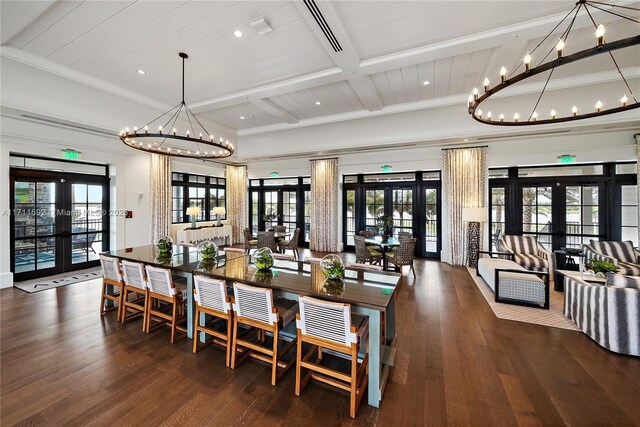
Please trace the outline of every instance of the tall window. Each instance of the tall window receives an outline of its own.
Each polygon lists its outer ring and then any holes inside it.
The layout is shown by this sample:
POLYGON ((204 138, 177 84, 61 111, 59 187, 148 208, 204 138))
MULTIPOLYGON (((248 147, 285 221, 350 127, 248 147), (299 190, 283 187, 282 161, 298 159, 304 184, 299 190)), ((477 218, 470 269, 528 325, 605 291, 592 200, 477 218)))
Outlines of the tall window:
POLYGON ((583 244, 588 243, 590 239, 598 240, 599 230, 599 187, 595 185, 566 186, 566 245, 566 247, 581 248, 583 244))
POLYGON ((425 188, 425 222, 426 226, 425 233, 425 248, 426 252, 437 252, 438 248, 438 190, 434 188, 425 188))
POLYGON ((371 189, 366 191, 366 229, 375 229, 377 222, 377 218, 384 215, 385 189, 371 189))
MULTIPOLYGON (((172 219, 173 223, 185 223, 190 221, 190 217, 186 213, 187 208, 193 206, 201 207, 201 214, 197 217, 197 221, 210 221, 216 219, 216 215, 212 213, 213 207, 226 207, 226 180, 223 178, 209 177, 205 176, 174 172, 172 175, 172 219)), ((227 218, 225 214, 221 219, 227 218)))
POLYGON ((497 250, 497 242, 500 236, 504 234, 505 228, 505 187, 495 187, 491 189, 491 240, 492 250, 497 250))
POLYGON ((345 207, 346 217, 346 222, 345 227, 347 238, 346 244, 350 246, 354 246, 354 239, 353 237, 356 233, 356 227, 355 198, 356 190, 346 190, 346 203, 345 207))
POLYGON ((634 242, 634 246, 638 247, 638 200, 637 185, 621 185, 621 236, 622 240, 630 240, 634 242))
POLYGON ((524 235, 537 235, 539 242, 548 249, 551 249, 552 218, 551 187, 543 186, 538 187, 524 187, 522 190, 522 229, 524 235))
POLYGON ((413 235, 413 189, 393 189, 392 193, 393 209, 393 226, 395 236, 399 232, 408 232, 413 235))

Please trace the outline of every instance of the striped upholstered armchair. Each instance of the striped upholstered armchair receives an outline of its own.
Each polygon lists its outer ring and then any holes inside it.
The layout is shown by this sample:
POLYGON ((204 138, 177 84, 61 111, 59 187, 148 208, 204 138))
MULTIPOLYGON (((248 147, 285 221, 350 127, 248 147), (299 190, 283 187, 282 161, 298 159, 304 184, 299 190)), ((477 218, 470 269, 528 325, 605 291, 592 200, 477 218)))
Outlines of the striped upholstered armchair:
POLYGON ((583 247, 587 260, 594 258, 598 260, 609 261, 616 265, 618 269, 618 273, 624 275, 636 276, 640 275, 640 251, 634 248, 632 241, 597 241, 591 240, 589 245, 583 247))
POLYGON ((551 282, 553 282, 554 272, 556 268, 556 258, 554 253, 544 248, 537 240, 536 236, 503 235, 498 241, 498 251, 513 254, 513 260, 518 264, 530 271, 549 272, 551 282))

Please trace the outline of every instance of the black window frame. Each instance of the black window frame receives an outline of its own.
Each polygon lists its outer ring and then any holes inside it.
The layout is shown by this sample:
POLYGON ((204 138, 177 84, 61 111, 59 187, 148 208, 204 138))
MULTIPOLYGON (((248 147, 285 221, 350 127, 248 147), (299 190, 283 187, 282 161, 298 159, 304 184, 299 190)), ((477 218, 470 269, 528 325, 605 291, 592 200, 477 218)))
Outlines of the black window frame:
MULTIPOLYGON (((185 213, 190 204, 189 189, 192 188, 204 189, 204 206, 201 214, 196 222, 211 221, 216 220, 215 215, 211 215, 211 210, 217 206, 212 206, 210 194, 213 189, 216 193, 216 200, 220 200, 219 191, 224 189, 224 206, 226 211, 227 192, 226 191, 226 178, 194 174, 185 173, 177 171, 172 171, 172 224, 190 223, 190 217, 185 213), (177 198, 173 196, 175 187, 180 187, 182 190, 182 221, 173 221, 173 213, 178 210, 174 208, 173 200, 177 198), (195 181, 204 181, 202 182, 190 182, 189 177, 197 178, 195 181)), ((221 219, 226 219, 226 212, 221 219)))

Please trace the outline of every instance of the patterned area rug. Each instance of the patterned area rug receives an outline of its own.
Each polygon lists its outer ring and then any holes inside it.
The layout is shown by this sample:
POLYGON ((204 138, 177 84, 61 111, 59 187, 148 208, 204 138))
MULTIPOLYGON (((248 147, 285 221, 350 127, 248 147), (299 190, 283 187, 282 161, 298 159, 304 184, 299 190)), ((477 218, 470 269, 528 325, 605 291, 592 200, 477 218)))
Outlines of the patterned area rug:
POLYGON ((494 293, 482 277, 476 276, 476 270, 471 268, 467 268, 471 277, 497 317, 503 319, 536 324, 570 330, 579 331, 578 327, 570 320, 563 316, 564 293, 550 289, 550 308, 547 310, 495 302, 495 297, 494 293))
POLYGON ((54 288, 103 277, 102 276, 101 269, 100 267, 96 267, 89 269, 81 270, 71 273, 65 273, 58 275, 14 283, 14 287, 15 287, 29 293, 34 293, 54 288))

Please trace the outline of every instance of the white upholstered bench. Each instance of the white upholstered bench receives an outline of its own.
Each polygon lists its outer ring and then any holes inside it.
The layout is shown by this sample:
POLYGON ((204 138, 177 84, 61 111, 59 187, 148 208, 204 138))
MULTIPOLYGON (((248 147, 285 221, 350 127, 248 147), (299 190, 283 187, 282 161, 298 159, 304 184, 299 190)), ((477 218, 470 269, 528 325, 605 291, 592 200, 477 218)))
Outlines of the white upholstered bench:
POLYGON ((480 251, 478 255, 487 254, 491 257, 478 257, 477 275, 482 277, 494 292, 496 302, 513 304, 548 309, 549 305, 549 274, 545 272, 529 271, 515 262, 509 259, 492 258, 491 255, 508 256, 512 254, 502 254, 480 251))

